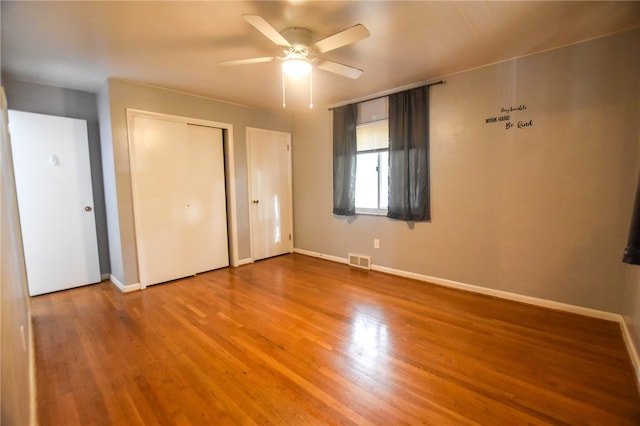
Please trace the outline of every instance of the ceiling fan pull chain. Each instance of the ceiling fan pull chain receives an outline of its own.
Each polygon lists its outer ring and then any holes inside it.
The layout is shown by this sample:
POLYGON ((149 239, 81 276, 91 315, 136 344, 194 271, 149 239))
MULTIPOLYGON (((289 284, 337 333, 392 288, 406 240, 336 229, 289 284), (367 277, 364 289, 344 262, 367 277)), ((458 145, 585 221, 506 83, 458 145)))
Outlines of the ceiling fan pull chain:
POLYGON ((309 74, 309 91, 310 99, 309 108, 312 109, 313 107, 313 84, 312 77, 313 71, 314 70, 310 69, 309 74))
POLYGON ((282 69, 282 104, 283 108, 286 108, 285 95, 285 71, 286 70, 282 69))

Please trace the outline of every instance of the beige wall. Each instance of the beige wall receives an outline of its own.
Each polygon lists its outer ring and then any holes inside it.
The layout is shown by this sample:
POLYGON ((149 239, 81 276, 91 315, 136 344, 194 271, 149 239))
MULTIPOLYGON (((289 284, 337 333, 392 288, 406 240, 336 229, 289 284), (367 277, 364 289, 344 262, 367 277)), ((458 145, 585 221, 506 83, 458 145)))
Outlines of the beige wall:
POLYGON ((101 123, 101 133, 103 164, 105 179, 105 191, 112 275, 124 285, 137 284, 138 280, 131 188, 131 182, 126 120, 126 109, 129 108, 232 124, 234 141, 234 158, 237 210, 236 220, 238 236, 238 254, 240 260, 251 258, 250 246, 245 134, 247 126, 287 132, 291 132, 292 117, 283 113, 268 112, 221 102, 202 97, 117 79, 109 79, 98 95, 98 107, 101 123))
POLYGON ((640 31, 628 32, 445 77, 446 84, 431 88, 431 160, 432 222, 411 225, 382 217, 358 216, 353 220, 332 216, 331 112, 322 109, 295 117, 293 135, 295 248, 344 258, 351 252, 373 256, 373 264, 463 283, 617 313, 622 313, 626 271, 621 258, 626 239, 638 172, 639 63, 640 31), (508 113, 516 127, 507 130, 504 122, 486 123, 485 119, 502 115, 500 108, 525 105, 527 109, 508 113), (517 129, 517 123, 531 120, 533 126, 517 129), (373 249, 373 238, 380 239, 380 249, 373 249))
POLYGON ((29 425, 36 424, 35 409, 34 352, 29 299, 27 292, 26 273, 22 251, 22 244, 19 226, 17 204, 9 142, 6 131, 7 121, 4 88, 0 87, 0 102, 2 106, 0 122, 0 289, 0 424, 9 425, 29 425))

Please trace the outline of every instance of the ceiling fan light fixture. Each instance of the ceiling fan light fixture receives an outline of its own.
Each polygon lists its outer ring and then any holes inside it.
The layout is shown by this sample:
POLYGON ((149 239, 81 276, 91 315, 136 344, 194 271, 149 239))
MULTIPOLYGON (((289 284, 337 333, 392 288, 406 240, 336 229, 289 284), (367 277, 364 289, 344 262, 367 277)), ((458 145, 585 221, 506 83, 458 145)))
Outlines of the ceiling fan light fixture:
POLYGON ((362 24, 358 24, 317 41, 310 30, 302 27, 291 27, 279 32, 263 18, 257 15, 242 15, 246 22, 260 32, 272 42, 283 50, 284 57, 254 58, 225 62, 221 65, 237 65, 276 61, 282 61, 282 107, 286 108, 286 78, 299 79, 308 76, 309 82, 309 108, 313 108, 313 67, 317 68, 353 79, 360 77, 363 71, 353 67, 317 57, 317 53, 325 53, 356 42, 370 36, 369 32, 362 24))
POLYGON ((305 76, 311 71, 312 65, 311 63, 303 59, 288 59, 283 62, 282 65, 283 72, 290 78, 300 78, 305 76))

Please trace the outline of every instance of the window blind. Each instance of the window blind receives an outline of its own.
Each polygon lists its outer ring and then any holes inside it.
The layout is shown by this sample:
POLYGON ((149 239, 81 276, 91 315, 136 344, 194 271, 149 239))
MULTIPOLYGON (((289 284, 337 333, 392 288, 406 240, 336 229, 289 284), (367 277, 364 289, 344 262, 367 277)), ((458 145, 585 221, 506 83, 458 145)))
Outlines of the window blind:
POLYGON ((388 140, 389 140, 388 121, 387 119, 358 125, 356 129, 357 139, 357 151, 373 151, 387 149, 389 145, 388 140))

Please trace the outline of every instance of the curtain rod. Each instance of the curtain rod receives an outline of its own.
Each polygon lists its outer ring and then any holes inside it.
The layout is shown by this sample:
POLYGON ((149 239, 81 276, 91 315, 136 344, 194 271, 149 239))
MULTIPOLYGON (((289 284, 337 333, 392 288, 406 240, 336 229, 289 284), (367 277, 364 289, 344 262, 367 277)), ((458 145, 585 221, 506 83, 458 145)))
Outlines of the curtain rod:
POLYGON ((414 87, 409 89, 401 90, 397 92, 391 92, 391 93, 370 98, 355 102, 349 102, 345 104, 339 106, 328 108, 329 112, 336 108, 347 105, 351 104, 355 104, 362 103, 379 99, 386 97, 387 97, 393 94, 398 93, 409 90, 412 90, 421 87, 431 87, 429 86, 444 84, 444 80, 440 80, 435 82, 424 85, 414 87))

